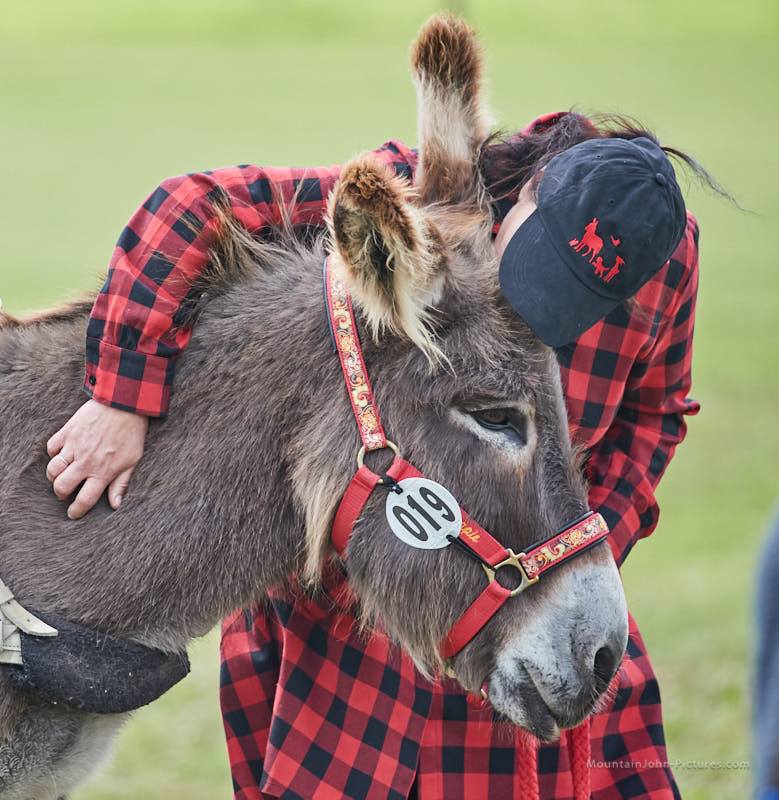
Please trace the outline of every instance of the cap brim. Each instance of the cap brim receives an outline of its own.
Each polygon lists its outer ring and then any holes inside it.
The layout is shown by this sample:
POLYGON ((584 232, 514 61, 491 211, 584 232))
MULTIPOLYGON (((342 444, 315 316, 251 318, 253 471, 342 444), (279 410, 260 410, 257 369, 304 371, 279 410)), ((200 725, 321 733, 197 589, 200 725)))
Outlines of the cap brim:
POLYGON ((525 220, 509 242, 502 256, 499 271, 500 284, 503 295, 515 311, 544 343, 552 347, 560 347, 572 342, 610 312, 621 301, 595 293, 579 279, 554 247, 536 210, 525 220))

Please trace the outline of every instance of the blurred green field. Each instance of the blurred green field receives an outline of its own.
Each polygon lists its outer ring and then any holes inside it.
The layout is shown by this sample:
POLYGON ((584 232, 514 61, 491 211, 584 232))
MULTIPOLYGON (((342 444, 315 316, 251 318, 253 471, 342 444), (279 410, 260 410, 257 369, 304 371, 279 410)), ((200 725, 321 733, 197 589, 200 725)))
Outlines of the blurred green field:
MULTIPOLYGON (((642 627, 662 685, 670 758, 678 760, 721 761, 749 759, 747 690, 751 632, 750 605, 756 548, 779 487, 777 241, 779 6, 774 0, 727 3, 716 0, 497 1, 461 0, 456 4, 481 31, 487 50, 493 105, 503 128, 517 127, 538 113, 576 105, 586 111, 620 111, 638 116, 670 143, 694 153, 753 213, 745 213, 691 185, 686 198, 701 222, 702 273, 696 339, 694 394, 704 404, 660 489, 662 521, 653 538, 637 547, 623 571, 632 609, 642 627)), ((0 294, 11 313, 39 307, 80 289, 96 287, 126 218, 164 176, 242 162, 308 165, 338 162, 394 136, 414 142, 414 100, 406 68, 406 50, 418 26, 438 7, 428 0, 398 0, 394 3, 224 0, 71 0, 67 4, 30 0, 3 9, 0 30, 0 294)), ((213 635, 193 647, 194 675, 127 726, 112 765, 72 800, 210 800, 232 796, 217 704, 217 638, 213 635)), ((745 798, 750 784, 747 771, 676 769, 685 799, 745 798)))

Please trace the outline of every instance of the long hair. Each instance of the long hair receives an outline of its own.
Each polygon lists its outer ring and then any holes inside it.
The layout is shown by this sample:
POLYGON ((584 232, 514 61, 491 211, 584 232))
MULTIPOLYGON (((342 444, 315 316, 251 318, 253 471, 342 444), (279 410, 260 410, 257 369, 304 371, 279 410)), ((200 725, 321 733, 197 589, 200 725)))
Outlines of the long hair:
POLYGON ((644 137, 656 143, 670 157, 683 165, 692 175, 706 186, 726 198, 733 199, 696 159, 679 149, 660 144, 655 134, 630 117, 619 115, 597 115, 589 118, 581 114, 571 111, 539 125, 533 132, 508 135, 500 132, 494 133, 483 145, 480 157, 480 167, 488 192, 494 202, 514 201, 523 185, 529 181, 538 181, 541 172, 553 157, 575 145, 588 140, 616 138, 628 140, 644 137))

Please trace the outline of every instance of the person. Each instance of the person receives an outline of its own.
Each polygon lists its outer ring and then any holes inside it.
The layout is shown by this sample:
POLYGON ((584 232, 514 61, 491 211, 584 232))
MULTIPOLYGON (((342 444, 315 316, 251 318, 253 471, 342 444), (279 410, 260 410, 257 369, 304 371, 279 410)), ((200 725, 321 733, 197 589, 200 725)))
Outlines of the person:
MULTIPOLYGON (((623 120, 595 122, 571 111, 541 116, 516 135, 492 138, 484 146, 480 165, 495 212, 495 244, 504 295, 543 340, 556 347, 574 439, 586 448, 591 507, 608 520, 613 555, 620 566, 637 541, 654 531, 660 514, 654 491, 686 430, 685 416, 697 413, 699 405, 689 398, 694 317, 698 278, 698 226, 685 209, 670 163, 650 133, 623 120), (620 187, 611 187, 607 177, 587 184, 590 199, 581 208, 602 204, 604 213, 585 217, 551 246, 546 226, 559 222, 544 173, 556 171, 555 159, 590 143, 621 147, 648 177, 661 236, 649 229, 628 247, 628 231, 638 233, 644 208, 618 226, 620 187), (613 267, 623 258, 610 283, 603 265, 613 267)), ((366 639, 354 631, 352 610, 302 594, 273 594, 257 608, 238 610, 223 623, 221 701, 236 800, 276 797, 509 798, 526 796, 522 734, 494 720, 488 703, 473 701, 451 679, 429 681, 417 673, 410 660, 379 635, 366 639)), ((119 509, 141 456, 149 418, 166 416, 177 363, 192 334, 186 320, 214 239, 215 201, 226 199, 237 220, 258 237, 280 224, 287 206, 293 225, 305 233, 321 228, 328 193, 339 175, 338 166, 308 170, 243 166, 167 179, 149 196, 120 237, 87 328, 85 389, 90 398, 48 442, 48 476, 72 518, 83 516, 107 489, 110 506, 119 509)), ((680 797, 667 761, 658 684, 638 628, 631 616, 629 641, 616 693, 591 722, 592 797, 598 799, 680 797)), ((571 753, 565 738, 533 752, 540 797, 572 797, 571 753)), ((413 180, 418 155, 401 142, 391 140, 373 152, 399 174, 413 180)), ((573 188, 587 177, 581 168, 569 177, 573 188)))
POLYGON ((754 663, 753 710, 753 734, 755 759, 754 772, 755 794, 756 800, 779 800, 779 612, 779 513, 775 513, 773 522, 760 552, 756 574, 755 609, 756 647, 754 663))

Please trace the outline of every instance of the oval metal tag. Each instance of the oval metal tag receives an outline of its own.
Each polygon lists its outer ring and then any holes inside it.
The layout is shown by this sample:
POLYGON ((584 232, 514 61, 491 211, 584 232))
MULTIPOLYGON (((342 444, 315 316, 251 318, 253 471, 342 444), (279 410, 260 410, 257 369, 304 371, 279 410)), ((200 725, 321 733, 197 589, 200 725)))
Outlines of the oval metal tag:
POLYGON ((422 549, 439 549, 445 547, 450 543, 446 536, 458 537, 462 523, 462 513, 458 503, 450 492, 439 484, 429 479, 413 477, 401 480, 398 484, 402 492, 389 491, 385 507, 386 516, 391 529, 396 536, 410 546, 422 549))

